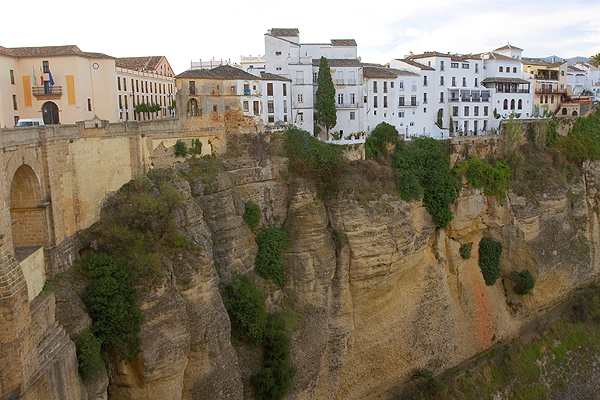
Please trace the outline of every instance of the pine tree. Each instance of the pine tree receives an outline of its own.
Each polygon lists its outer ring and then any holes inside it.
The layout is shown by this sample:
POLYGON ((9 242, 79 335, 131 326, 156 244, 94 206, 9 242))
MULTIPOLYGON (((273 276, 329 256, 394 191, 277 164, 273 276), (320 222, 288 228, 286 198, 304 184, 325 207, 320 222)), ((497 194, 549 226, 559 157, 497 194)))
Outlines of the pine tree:
POLYGON ((335 100, 335 89, 331 75, 330 69, 326 58, 321 56, 318 75, 318 88, 316 94, 316 118, 318 123, 326 129, 327 135, 329 139, 329 130, 336 125, 337 119, 335 100))

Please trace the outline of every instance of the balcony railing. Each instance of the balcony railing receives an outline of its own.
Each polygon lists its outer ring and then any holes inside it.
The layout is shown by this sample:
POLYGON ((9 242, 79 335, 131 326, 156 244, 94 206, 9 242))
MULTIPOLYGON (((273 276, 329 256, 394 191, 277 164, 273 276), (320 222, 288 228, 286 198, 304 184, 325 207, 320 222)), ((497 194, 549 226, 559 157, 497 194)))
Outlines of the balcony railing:
POLYGON ((342 79, 337 79, 336 82, 337 85, 345 85, 343 77, 342 79))
POLYGON ((414 102, 404 103, 400 103, 398 107, 400 108, 405 107, 415 107, 419 105, 419 102, 417 101, 412 101, 414 102))
POLYGON ((339 109, 354 109, 358 107, 358 104, 356 103, 336 103, 336 107, 339 109))
POLYGON ((560 89, 557 85, 536 85, 535 90, 536 93, 545 93, 543 94, 550 93, 552 94, 557 93, 566 93, 566 89, 564 88, 560 89))
POLYGON ((33 87, 32 89, 34 97, 35 96, 44 96, 48 95, 61 96, 62 94, 62 87, 60 86, 51 86, 47 88, 45 87, 33 87))

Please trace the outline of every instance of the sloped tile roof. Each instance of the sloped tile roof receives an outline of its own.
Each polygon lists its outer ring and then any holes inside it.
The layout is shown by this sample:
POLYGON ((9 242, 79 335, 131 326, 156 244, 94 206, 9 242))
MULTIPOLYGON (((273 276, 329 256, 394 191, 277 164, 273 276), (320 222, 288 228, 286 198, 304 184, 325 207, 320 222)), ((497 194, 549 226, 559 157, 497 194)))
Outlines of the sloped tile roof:
MULTIPOLYGON (((355 59, 327 59, 328 63, 330 67, 341 67, 360 66, 362 65, 360 61, 355 59)), ((313 59, 312 61, 312 65, 315 66, 319 66, 320 62, 320 59, 313 59)))
POLYGON ((291 79, 278 75, 270 73, 265 72, 261 72, 260 77, 263 80, 268 80, 283 81, 287 81, 291 82, 291 79))
POLYGON ((187 78, 210 79, 233 80, 237 79, 252 80, 258 80, 259 78, 238 68, 228 65, 222 65, 209 69, 194 69, 188 70, 176 76, 176 78, 187 78))
POLYGON ((334 46, 357 46, 357 44, 355 40, 353 39, 331 39, 331 44, 334 46))
POLYGON ((522 51, 524 50, 515 46, 512 46, 508 44, 506 45, 501 47, 494 50, 495 51, 509 49, 513 49, 522 51))
POLYGON ((163 57, 164 56, 147 56, 145 57, 133 57, 117 58, 115 61, 117 67, 125 68, 140 71, 154 71, 157 67, 163 57))
POLYGON ((484 79, 481 83, 497 83, 495 82, 502 83, 511 83, 524 84, 531 83, 528 81, 523 79, 517 78, 496 77, 489 77, 484 79))
POLYGON ((395 60, 403 62, 409 65, 417 67, 423 70, 430 71, 435 71, 435 69, 434 68, 420 63, 416 61, 414 61, 410 59, 397 59, 395 60))
POLYGON ((293 37, 298 37, 299 35, 299 30, 296 28, 273 28, 269 30, 270 35, 274 36, 293 37))
POLYGON ((419 76, 419 74, 409 71, 391 68, 375 65, 363 65, 363 76, 366 78, 370 78, 393 79, 399 76, 419 76))
POLYGON ((83 52, 75 45, 67 45, 63 46, 54 46, 32 47, 9 48, 7 49, 12 56, 18 58, 45 57, 76 56, 88 58, 109 59, 113 59, 115 58, 102 53, 83 52))
POLYGON ((183 72, 177 75, 176 74, 176 78, 188 78, 209 79, 219 79, 213 75, 208 69, 191 69, 183 72))

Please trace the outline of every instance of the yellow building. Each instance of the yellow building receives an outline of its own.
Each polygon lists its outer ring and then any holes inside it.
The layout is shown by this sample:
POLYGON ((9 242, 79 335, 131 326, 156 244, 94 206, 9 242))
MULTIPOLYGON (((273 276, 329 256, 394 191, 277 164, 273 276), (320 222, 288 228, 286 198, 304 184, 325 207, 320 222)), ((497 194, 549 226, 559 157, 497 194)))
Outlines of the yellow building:
POLYGON ((173 71, 165 56, 150 56, 148 57, 138 57, 116 58, 116 62, 118 106, 120 120, 136 120, 157 119, 173 116, 174 110, 169 108, 174 98, 175 79, 173 71), (153 113, 145 113, 139 114, 134 111, 134 107, 140 103, 151 104, 156 104, 160 105, 160 111, 153 113))
POLYGON ((541 113, 544 108, 556 114, 561 108, 561 104, 568 100, 567 89, 567 61, 548 62, 538 58, 528 58, 522 57, 523 71, 526 77, 533 79, 534 97, 534 109, 538 107, 541 113))
POLYGON ((84 52, 74 45, 62 46, 16 48, 0 47, 0 127, 12 127, 21 118, 42 118, 46 124, 71 124, 77 121, 90 120, 95 116, 113 122, 118 121, 115 58, 104 54, 84 52))

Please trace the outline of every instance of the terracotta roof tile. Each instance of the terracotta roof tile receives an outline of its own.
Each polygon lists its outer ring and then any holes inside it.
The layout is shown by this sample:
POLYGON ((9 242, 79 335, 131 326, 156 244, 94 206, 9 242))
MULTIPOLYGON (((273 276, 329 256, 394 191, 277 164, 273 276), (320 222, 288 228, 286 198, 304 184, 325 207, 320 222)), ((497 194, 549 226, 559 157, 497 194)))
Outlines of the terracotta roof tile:
POLYGON ((115 61, 117 67, 125 68, 140 71, 154 71, 160 62, 163 56, 148 56, 144 57, 133 57, 117 58, 115 61))
POLYGON ((397 59, 395 60, 400 61, 412 66, 417 67, 423 70, 430 71, 435 71, 435 69, 433 67, 427 66, 416 61, 414 61, 410 59, 397 59))
POLYGON ((42 57, 76 56, 91 58, 100 58, 113 59, 115 58, 102 53, 95 53, 83 52, 75 45, 66 45, 64 46, 54 46, 32 47, 11 48, 7 49, 14 57, 19 58, 42 57))
MULTIPOLYGON (((330 67, 343 67, 360 66, 362 65, 360 61, 355 59, 327 59, 328 63, 330 67)), ((313 59, 312 61, 312 65, 315 66, 319 66, 320 62, 320 59, 313 59)))
POLYGON ((258 80, 258 77, 246 72, 239 68, 233 67, 229 65, 223 65, 210 69, 194 69, 188 70, 176 76, 176 78, 188 78, 209 79, 232 80, 238 79, 251 80, 258 80))
POLYGON ((357 46, 357 44, 355 40, 353 39, 331 39, 331 44, 334 46, 357 46))
POLYGON ((509 49, 513 49, 522 51, 524 50, 515 46, 512 46, 508 44, 506 45, 501 47, 494 50, 495 51, 509 49))
POLYGON ((291 82, 291 79, 278 75, 270 73, 265 72, 261 72, 260 77, 263 80, 268 80, 283 81, 287 81, 291 82))
POLYGON ((299 30, 296 28, 273 28, 269 30, 269 34, 273 36, 292 37, 298 37, 299 35, 299 30))
POLYGON ((497 83, 495 82, 502 83, 513 83, 522 84, 531 83, 528 81, 523 79, 517 78, 494 77, 493 77, 489 77, 484 79, 481 83, 497 83))

